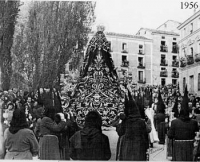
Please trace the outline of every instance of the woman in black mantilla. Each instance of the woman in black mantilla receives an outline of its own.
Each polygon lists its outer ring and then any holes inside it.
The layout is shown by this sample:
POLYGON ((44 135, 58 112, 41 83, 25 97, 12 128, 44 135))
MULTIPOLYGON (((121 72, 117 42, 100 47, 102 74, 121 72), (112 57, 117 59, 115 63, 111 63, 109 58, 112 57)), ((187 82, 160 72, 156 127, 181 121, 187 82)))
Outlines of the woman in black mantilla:
POLYGON ((169 138, 174 140, 173 145, 173 149, 172 160, 175 161, 193 161, 193 154, 194 144, 195 132, 198 132, 199 130, 197 121, 194 120, 189 118, 188 96, 187 88, 188 87, 186 87, 183 100, 182 101, 180 113, 180 117, 176 119, 171 122, 171 127, 168 133, 168 136, 169 138))

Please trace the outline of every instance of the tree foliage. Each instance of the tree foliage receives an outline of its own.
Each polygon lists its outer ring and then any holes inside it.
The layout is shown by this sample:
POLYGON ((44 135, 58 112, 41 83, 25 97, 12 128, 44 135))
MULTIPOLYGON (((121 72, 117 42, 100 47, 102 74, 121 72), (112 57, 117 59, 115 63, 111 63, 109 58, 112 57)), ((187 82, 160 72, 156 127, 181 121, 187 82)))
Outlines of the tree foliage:
POLYGON ((8 90, 10 87, 10 81, 12 73, 12 61, 11 50, 13 43, 13 36, 15 31, 15 27, 16 21, 18 15, 19 9, 20 4, 19 1, 11 1, 1 0, 0 3, 0 58, 1 78, 1 85, 3 90, 8 90))
MULTIPOLYGON (((15 58, 13 64, 13 69, 19 71, 23 76, 27 82, 28 86, 34 90, 38 87, 50 87, 54 86, 59 85, 60 81, 60 74, 62 73, 66 63, 68 63, 71 57, 74 56, 74 50, 76 46, 80 52, 86 46, 88 39, 88 34, 91 30, 91 26, 95 19, 94 13, 95 3, 93 2, 65 1, 36 1, 32 2, 30 7, 27 21, 19 23, 17 32, 15 35, 15 42, 13 48, 13 54, 15 58)), ((75 64, 79 63, 79 61, 75 60, 74 61, 75 64)), ((76 58, 80 58, 79 56, 76 58)))

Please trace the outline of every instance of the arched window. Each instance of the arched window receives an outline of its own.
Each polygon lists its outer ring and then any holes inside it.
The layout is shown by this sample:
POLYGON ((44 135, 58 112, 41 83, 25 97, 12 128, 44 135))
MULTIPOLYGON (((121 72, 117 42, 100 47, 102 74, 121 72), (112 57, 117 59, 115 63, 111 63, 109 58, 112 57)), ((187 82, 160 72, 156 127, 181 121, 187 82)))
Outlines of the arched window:
POLYGON ((193 47, 191 47, 191 56, 193 56, 193 47))

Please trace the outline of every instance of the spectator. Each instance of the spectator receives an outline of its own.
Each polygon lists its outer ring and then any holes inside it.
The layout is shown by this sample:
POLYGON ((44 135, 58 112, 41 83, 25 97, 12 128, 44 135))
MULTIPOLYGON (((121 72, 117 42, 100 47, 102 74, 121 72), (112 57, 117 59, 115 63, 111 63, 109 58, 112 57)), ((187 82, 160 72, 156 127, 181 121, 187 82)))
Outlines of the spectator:
POLYGON ((37 155, 39 150, 39 148, 38 143, 34 134, 31 130, 28 129, 28 125, 26 121, 25 113, 22 111, 18 109, 14 111, 12 120, 10 124, 10 128, 8 128, 6 129, 4 134, 5 142, 5 148, 7 151, 5 157, 5 159, 9 160, 13 159, 18 160, 26 159, 28 160, 32 160, 32 157, 37 155))
POLYGON ((83 129, 75 133, 70 139, 70 157, 74 160, 109 160, 111 156, 110 146, 109 141, 107 136, 103 134, 101 128, 102 124, 102 120, 101 117, 98 112, 94 111, 90 111, 87 115, 85 119, 85 124, 83 129))

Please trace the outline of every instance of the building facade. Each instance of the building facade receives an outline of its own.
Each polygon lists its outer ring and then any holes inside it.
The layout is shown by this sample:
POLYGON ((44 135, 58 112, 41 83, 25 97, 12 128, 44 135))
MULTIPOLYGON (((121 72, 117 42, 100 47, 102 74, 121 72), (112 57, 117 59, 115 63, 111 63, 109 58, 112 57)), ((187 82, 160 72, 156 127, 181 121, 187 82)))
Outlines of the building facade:
MULTIPOLYGON (((151 85, 152 83, 152 40, 146 38, 142 36, 138 36, 109 32, 105 32, 106 37, 110 44, 110 51, 114 64, 117 69, 117 71, 119 78, 123 78, 125 76, 128 78, 131 83, 132 84, 140 86, 151 85)), ((90 40, 94 34, 95 33, 91 33, 89 36, 90 40)))
POLYGON ((173 28, 177 28, 177 27, 179 23, 175 22, 173 26, 171 21, 168 21, 162 25, 157 29, 154 29, 142 28, 138 31, 136 35, 141 36, 143 36, 149 39, 152 39, 153 48, 152 51, 152 84, 155 85, 166 85, 171 84, 175 85, 178 84, 179 76, 179 60, 178 62, 179 57, 179 53, 178 46, 177 46, 179 38, 179 34, 172 31, 173 28), (164 29, 162 30, 159 29, 164 29))
POLYGON ((177 27, 180 31, 181 36, 180 37, 179 45, 180 57, 180 89, 182 93, 186 84, 190 93, 195 93, 199 95, 200 95, 200 11, 199 11, 195 13, 181 24, 177 27))

